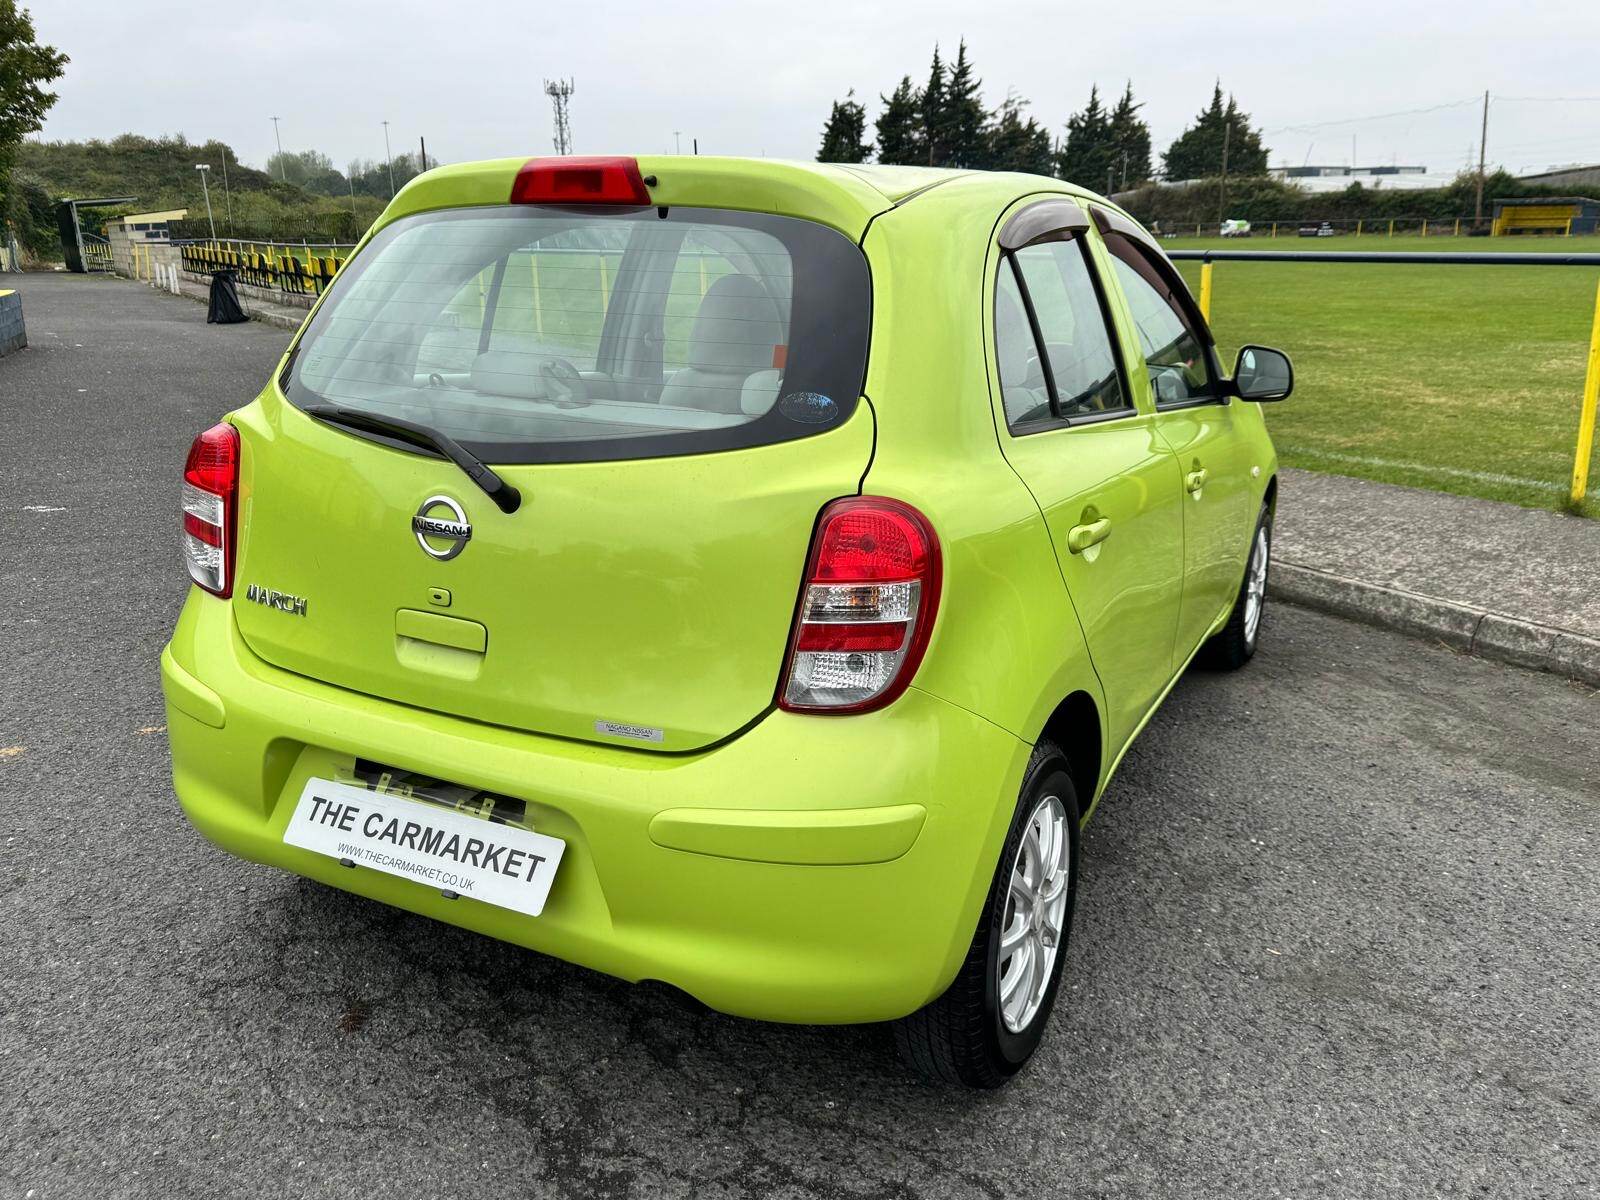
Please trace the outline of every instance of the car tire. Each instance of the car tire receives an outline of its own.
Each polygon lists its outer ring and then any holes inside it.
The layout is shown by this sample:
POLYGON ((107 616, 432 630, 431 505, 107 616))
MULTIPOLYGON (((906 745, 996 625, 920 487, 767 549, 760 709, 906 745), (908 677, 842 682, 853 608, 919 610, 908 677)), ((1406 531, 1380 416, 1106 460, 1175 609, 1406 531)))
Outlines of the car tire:
POLYGON ((1266 602, 1266 591, 1270 561, 1272 530, 1272 512, 1269 504, 1263 504, 1253 533, 1243 581, 1226 625, 1204 644, 1198 658, 1200 665, 1217 670, 1237 670, 1252 658, 1259 642, 1260 628, 1266 602))
POLYGON ((940 997, 894 1024, 896 1046, 907 1065, 930 1080, 983 1089, 1001 1088, 1027 1063, 1039 1044, 1053 1008, 1066 956, 1079 872, 1079 804, 1064 754, 1053 744, 1041 740, 1031 756, 1011 824, 968 952, 953 982, 940 997), (1012 880, 1020 871, 1022 885, 1057 880, 1034 910, 1037 920, 1025 916, 1012 880), (1007 932, 1018 935, 1017 944, 1003 952, 1002 945, 1007 932), (1017 988, 1007 997, 1003 988, 1015 978, 1017 988), (1034 971, 1028 980, 1011 972, 1034 971), (1054 920, 1053 946, 1046 930, 1054 920), (1029 999, 1017 1001, 1025 988, 1029 999), (1031 870, 1041 879, 1027 878, 1031 870))

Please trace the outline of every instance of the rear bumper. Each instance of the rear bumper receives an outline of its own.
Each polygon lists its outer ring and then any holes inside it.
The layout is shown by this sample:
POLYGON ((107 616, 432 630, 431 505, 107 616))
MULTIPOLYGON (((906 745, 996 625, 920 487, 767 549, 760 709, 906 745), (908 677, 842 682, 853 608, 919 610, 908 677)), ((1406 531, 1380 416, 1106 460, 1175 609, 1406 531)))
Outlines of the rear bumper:
POLYGON ((995 725, 916 689, 880 712, 838 719, 774 712, 734 740, 702 753, 669 755, 553 739, 422 711, 335 688, 271 667, 255 657, 238 636, 228 604, 195 590, 161 659, 177 795, 193 825, 218 845, 249 859, 630 980, 662 980, 725 1012, 772 1021, 849 1022, 889 1019, 913 1011, 945 988, 966 951, 1031 748, 995 725), (524 799, 536 828, 568 843, 545 913, 534 918, 465 898, 451 900, 422 883, 356 867, 283 843, 282 834, 307 777, 331 775, 357 756, 524 799))

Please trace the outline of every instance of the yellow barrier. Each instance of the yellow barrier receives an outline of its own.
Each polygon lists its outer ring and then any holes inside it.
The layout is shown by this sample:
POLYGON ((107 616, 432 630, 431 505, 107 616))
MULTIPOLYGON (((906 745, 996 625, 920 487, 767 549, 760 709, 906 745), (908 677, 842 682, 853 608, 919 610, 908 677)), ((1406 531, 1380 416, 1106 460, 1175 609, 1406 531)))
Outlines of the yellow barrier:
POLYGON ((1580 504, 1586 494, 1591 454, 1595 437, 1597 398, 1600 399, 1600 288, 1597 288, 1596 310, 1592 327, 1574 463, 1570 496, 1574 505, 1580 504))
POLYGON ((1213 263, 1208 261, 1202 263, 1199 303, 1201 314, 1209 325, 1210 319, 1212 288, 1213 263))

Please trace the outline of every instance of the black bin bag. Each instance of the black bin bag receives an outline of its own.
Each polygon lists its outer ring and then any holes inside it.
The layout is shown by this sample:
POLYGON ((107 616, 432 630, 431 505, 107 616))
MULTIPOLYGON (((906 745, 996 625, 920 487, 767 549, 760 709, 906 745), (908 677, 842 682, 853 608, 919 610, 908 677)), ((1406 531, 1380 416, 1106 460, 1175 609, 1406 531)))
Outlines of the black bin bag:
POLYGON ((249 320, 240 303, 235 283, 234 273, 230 271, 219 271, 214 274, 210 283, 208 323, 227 324, 244 322, 249 320))

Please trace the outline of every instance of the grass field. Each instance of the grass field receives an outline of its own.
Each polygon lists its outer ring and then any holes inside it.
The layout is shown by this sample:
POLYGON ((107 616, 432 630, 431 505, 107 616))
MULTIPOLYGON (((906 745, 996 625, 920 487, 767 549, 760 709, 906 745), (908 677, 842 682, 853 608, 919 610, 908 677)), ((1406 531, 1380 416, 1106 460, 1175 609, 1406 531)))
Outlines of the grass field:
MULTIPOLYGON (((1238 345, 1252 342, 1281 347, 1296 361, 1296 392, 1289 401, 1268 408, 1269 424, 1285 464, 1540 507, 1556 507, 1567 495, 1600 268, 1225 262, 1213 267, 1212 321, 1228 366, 1238 345)), ((1171 239, 1167 249, 1459 250, 1474 251, 1600 252, 1600 238, 1386 238, 1264 239, 1171 239)), ((1596 463, 1583 512, 1600 518, 1600 466, 1596 463)), ((1181 262, 1180 270, 1198 294, 1200 263, 1181 262)))

